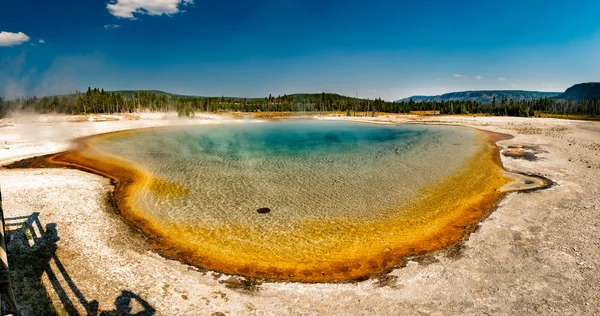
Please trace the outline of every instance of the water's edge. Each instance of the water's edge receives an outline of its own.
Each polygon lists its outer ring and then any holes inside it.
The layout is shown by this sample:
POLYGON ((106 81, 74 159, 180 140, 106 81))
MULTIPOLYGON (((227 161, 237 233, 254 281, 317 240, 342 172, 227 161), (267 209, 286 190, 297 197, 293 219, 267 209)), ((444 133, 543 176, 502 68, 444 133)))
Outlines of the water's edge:
MULTIPOLYGON (((3 167, 8 168, 71 168, 96 174, 108 178, 115 187, 111 200, 129 225, 144 232, 150 239, 152 248, 165 257, 198 266, 186 258, 185 252, 179 252, 173 251, 173 247, 158 234, 154 223, 149 222, 132 209, 132 205, 127 203, 127 199, 138 187, 138 183, 148 181, 151 176, 132 166, 128 167, 117 160, 105 161, 107 160, 83 158, 79 153, 91 149, 90 140, 99 137, 109 135, 113 136, 120 133, 130 133, 149 130, 147 128, 100 134, 78 139, 74 149, 59 153, 26 159, 3 167)), ((294 281, 311 283, 316 282, 350 282, 363 280, 389 273, 392 269, 404 266, 407 260, 431 255, 437 253, 447 251, 451 252, 468 239, 469 235, 477 230, 480 222, 489 216, 497 207, 500 200, 510 192, 497 192, 490 195, 490 199, 478 204, 478 214, 469 214, 469 218, 451 229, 441 242, 436 242, 428 249, 412 249, 404 253, 392 252, 379 259, 377 267, 366 267, 359 272, 346 277, 340 274, 324 275, 318 278, 311 274, 304 277, 298 275, 287 277, 283 274, 269 276, 265 273, 253 273, 257 271, 242 273, 225 269, 220 269, 218 265, 199 267, 230 274, 238 274, 248 277, 257 277, 270 281, 294 281)), ((486 153, 495 165, 502 170, 507 170, 503 167, 500 157, 501 148, 496 142, 513 138, 512 135, 498 133, 477 129, 485 137, 485 141, 489 143, 490 151, 486 153)), ((514 171, 509 171, 540 179, 544 185, 536 188, 528 188, 519 192, 528 192, 548 188, 554 184, 550 179, 537 175, 532 175, 514 171)))

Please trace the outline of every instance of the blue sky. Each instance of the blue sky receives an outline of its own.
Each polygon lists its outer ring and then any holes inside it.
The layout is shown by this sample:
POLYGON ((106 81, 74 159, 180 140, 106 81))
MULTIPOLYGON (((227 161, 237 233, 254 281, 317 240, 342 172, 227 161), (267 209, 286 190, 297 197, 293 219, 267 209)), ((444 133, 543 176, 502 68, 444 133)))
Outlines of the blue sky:
POLYGON ((412 1, 310 1, 288 0, 249 1, 157 0, 45 0, 0 0, 0 95, 10 98, 19 95, 54 95, 98 86, 108 90, 123 89, 156 89, 176 93, 198 95, 259 96, 322 91, 390 100, 420 94, 431 95, 460 90, 507 89, 561 91, 578 82, 600 81, 600 0, 562 1, 513 0, 499 1, 434 0, 412 1))

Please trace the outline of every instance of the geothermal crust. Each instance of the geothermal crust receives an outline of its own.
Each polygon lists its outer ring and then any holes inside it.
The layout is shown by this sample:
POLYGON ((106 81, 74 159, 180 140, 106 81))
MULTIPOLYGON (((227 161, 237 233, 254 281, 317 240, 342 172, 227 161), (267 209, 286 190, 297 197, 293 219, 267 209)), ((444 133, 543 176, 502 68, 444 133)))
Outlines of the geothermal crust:
MULTIPOLYGON (((596 314, 600 312, 600 293, 596 290, 600 285, 600 204, 598 192, 600 177, 600 123, 552 119, 450 116, 423 117, 417 116, 380 116, 358 120, 386 123, 421 123, 462 125, 512 135, 512 139, 500 141, 503 151, 518 148, 534 153, 536 159, 521 159, 518 149, 500 157, 506 169, 545 176, 557 183, 552 188, 524 193, 509 193, 466 241, 448 249, 425 256, 409 258, 405 267, 396 269, 383 276, 356 283, 334 284, 275 283, 226 275, 199 269, 163 257, 152 250, 149 242, 122 219, 109 199, 113 187, 106 178, 73 169, 0 169, 4 213, 14 237, 9 244, 9 253, 13 259, 46 260, 50 266, 36 278, 25 264, 11 266, 16 298, 22 313, 32 315, 52 314, 49 305, 60 313, 116 311, 128 304, 132 313, 144 310, 160 315, 211 315, 216 312, 227 314, 443 314, 596 314), (33 225, 33 237, 22 233, 23 222, 36 216, 41 226, 33 225)), ((5 120, 0 125, 0 164, 5 165, 21 159, 67 150, 75 138, 126 129, 177 124, 218 124, 232 120, 226 116, 207 116, 191 120, 173 120, 174 116, 146 115, 137 120, 121 120, 120 116, 94 118, 81 123, 81 117, 43 116, 5 120)), ((349 119, 341 117, 326 117, 325 119, 349 119)))

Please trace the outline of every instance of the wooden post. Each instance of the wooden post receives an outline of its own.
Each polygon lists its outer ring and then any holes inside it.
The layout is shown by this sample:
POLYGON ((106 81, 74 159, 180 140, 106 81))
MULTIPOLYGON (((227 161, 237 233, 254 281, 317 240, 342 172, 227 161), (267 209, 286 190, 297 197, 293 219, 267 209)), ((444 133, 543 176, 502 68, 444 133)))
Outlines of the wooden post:
POLYGON ((6 315, 19 315, 16 305, 10 280, 10 273, 8 263, 6 243, 5 238, 6 234, 5 227, 5 222, 2 205, 2 201, 1 188, 0 189, 0 219, 1 217, 0 226, 0 274, 0 302, 4 302, 6 309, 6 315))

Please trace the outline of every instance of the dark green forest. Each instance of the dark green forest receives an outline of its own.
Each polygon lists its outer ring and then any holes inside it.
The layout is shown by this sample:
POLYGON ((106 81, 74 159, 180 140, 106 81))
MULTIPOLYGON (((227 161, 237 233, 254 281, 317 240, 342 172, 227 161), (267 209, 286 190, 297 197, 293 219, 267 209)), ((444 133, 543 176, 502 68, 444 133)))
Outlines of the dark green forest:
POLYGON ((413 111, 438 111, 442 114, 484 114, 500 116, 534 116, 541 113, 596 116, 600 115, 600 96, 588 99, 584 97, 580 100, 569 100, 545 97, 531 100, 513 100, 503 96, 496 100, 495 96, 490 104, 472 100, 432 101, 415 102, 411 98, 407 101, 388 102, 380 99, 360 99, 330 93, 312 94, 298 94, 249 99, 236 97, 201 97, 174 95, 159 91, 117 91, 111 92, 96 88, 89 88, 86 92, 60 96, 19 98, 14 100, 5 100, 0 97, 0 118, 12 112, 59 113, 70 114, 130 113, 142 111, 163 112, 176 111, 182 116, 190 116, 196 112, 238 111, 243 112, 343 112, 347 115, 374 115, 378 112, 395 113, 409 113, 413 111))

